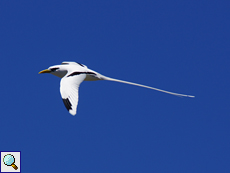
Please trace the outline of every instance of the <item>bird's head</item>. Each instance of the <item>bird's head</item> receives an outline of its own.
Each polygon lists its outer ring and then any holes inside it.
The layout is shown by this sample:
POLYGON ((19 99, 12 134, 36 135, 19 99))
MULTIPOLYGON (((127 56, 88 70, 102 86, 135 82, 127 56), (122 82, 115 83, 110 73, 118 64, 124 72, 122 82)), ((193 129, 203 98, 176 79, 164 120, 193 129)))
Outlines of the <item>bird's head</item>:
POLYGON ((65 66, 61 65, 53 65, 55 66, 51 66, 47 69, 40 71, 39 74, 44 73, 50 73, 56 76, 61 78, 65 76, 68 70, 67 70, 65 66))

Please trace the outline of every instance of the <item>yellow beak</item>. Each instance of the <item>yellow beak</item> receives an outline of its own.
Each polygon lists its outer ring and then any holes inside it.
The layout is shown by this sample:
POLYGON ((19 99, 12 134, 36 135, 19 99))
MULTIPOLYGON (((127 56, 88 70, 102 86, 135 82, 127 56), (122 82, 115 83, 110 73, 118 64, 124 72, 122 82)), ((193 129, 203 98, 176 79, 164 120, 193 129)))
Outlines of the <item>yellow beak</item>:
POLYGON ((52 71, 48 69, 46 69, 41 71, 40 70, 39 74, 44 73, 50 73, 52 71))

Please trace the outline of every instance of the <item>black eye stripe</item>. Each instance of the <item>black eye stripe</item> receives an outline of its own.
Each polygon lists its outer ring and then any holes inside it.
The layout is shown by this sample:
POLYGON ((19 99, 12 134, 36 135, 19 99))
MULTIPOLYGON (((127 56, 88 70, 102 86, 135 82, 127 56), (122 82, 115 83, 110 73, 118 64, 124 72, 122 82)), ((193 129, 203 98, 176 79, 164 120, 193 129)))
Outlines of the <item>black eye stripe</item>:
POLYGON ((51 70, 53 72, 55 71, 60 68, 53 68, 49 70, 51 70))

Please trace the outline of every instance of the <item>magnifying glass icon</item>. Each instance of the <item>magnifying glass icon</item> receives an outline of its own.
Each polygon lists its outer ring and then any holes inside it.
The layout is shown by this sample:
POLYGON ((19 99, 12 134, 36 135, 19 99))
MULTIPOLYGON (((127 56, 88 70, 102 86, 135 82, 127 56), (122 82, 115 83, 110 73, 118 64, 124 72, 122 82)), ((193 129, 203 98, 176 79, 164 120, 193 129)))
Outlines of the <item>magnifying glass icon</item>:
POLYGON ((15 163, 15 159, 13 155, 9 154, 8 154, 4 156, 3 160, 4 164, 8 166, 12 166, 16 171, 18 168, 14 163, 15 163))

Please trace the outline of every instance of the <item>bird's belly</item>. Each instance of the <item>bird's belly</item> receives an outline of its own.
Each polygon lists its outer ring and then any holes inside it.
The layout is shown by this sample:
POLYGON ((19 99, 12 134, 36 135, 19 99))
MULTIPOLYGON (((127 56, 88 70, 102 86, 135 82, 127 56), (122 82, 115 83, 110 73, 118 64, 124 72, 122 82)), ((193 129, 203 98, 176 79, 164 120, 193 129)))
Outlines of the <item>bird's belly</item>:
POLYGON ((84 81, 93 81, 102 80, 94 76, 90 75, 86 75, 86 77, 84 81))

